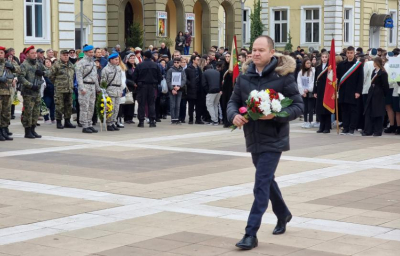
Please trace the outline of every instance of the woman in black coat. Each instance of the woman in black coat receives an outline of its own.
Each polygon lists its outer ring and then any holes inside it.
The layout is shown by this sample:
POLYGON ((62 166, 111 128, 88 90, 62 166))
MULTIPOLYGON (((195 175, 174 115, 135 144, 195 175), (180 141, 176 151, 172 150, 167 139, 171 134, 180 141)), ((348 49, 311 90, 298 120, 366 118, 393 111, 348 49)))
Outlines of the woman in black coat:
POLYGON ((386 95, 389 91, 388 75, 383 66, 382 58, 378 57, 374 59, 374 65, 375 69, 372 74, 371 86, 368 92, 367 101, 364 110, 365 119, 365 123, 364 132, 361 134, 364 136, 381 136, 383 129, 383 120, 386 113, 385 106, 385 99, 386 95))
POLYGON ((230 55, 231 55, 229 51, 225 55, 225 63, 223 67, 222 68, 223 71, 221 72, 222 76, 222 93, 220 102, 221 104, 221 109, 222 111, 224 128, 230 128, 232 124, 228 121, 227 112, 227 106, 233 92, 233 78, 232 74, 229 70, 230 55))
POLYGON ((320 116, 320 125, 319 129, 316 133, 330 133, 331 125, 331 112, 326 109, 323 105, 323 102, 326 84, 328 71, 328 60, 329 56, 327 52, 323 52, 321 56, 321 61, 322 63, 318 66, 316 68, 314 83, 314 87, 313 92, 316 99, 316 114, 320 116))
POLYGON ((128 55, 126 66, 127 64, 126 77, 126 83, 128 90, 132 92, 133 100, 134 98, 134 103, 132 104, 124 105, 124 123, 131 124, 135 124, 135 122, 133 121, 135 109, 136 93, 136 88, 133 79, 133 75, 135 68, 135 55, 132 53, 128 55))
POLYGON ((183 54, 185 44, 185 40, 186 41, 182 31, 179 31, 178 35, 176 36, 175 43, 175 50, 181 51, 180 52, 182 56, 183 54))

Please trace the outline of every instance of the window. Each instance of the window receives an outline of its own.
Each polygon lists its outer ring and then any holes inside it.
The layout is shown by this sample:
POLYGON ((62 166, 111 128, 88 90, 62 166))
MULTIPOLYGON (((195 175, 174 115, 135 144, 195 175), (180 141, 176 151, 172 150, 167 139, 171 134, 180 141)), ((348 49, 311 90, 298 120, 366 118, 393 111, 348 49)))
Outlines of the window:
POLYGON ((243 12, 242 36, 243 42, 244 44, 248 44, 250 41, 250 10, 248 9, 244 9, 243 12))
POLYGON ((396 46, 397 42, 396 37, 397 19, 397 14, 396 10, 390 10, 390 15, 393 20, 393 28, 389 29, 388 33, 389 35, 389 45, 394 46, 396 46))
POLYGON ((274 34, 273 36, 276 43, 287 43, 288 33, 288 11, 286 10, 275 10, 273 14, 274 14, 273 22, 274 30, 274 34))
POLYGON ((25 12, 24 19, 24 23, 25 43, 50 43, 50 0, 24 0, 25 7, 24 12, 25 12))
POLYGON ((304 38, 304 42, 307 43, 319 43, 320 41, 320 9, 304 9, 305 15, 304 24, 305 26, 303 32, 304 38))
POLYGON ((343 42, 347 44, 352 44, 353 40, 354 29, 353 28, 353 9, 351 8, 345 8, 343 17, 344 19, 343 26, 343 42))

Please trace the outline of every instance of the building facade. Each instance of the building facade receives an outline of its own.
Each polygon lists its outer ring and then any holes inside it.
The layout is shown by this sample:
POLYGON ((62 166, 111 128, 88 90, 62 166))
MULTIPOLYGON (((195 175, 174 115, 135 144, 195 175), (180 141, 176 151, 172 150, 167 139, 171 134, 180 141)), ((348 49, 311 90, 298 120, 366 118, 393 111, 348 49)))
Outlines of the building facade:
POLYGON ((283 50, 288 41, 289 33, 292 38, 293 50, 299 45, 303 48, 307 50, 311 47, 315 49, 330 48, 331 38, 335 38, 337 51, 348 46, 363 47, 364 49, 381 47, 388 49, 392 49, 399 46, 400 37, 399 28, 399 23, 400 0, 314 0, 292 1, 268 0, 261 0, 262 4, 262 20, 265 26, 265 34, 269 35, 274 39, 279 50, 283 50), (390 21, 393 20, 393 28, 388 28, 390 21))
MULTIPOLYGON (((180 31, 190 30, 193 34, 192 49, 201 52, 205 52, 213 45, 222 45, 230 47, 233 36, 237 35, 237 45, 242 46, 242 2, 238 0, 83 0, 83 42, 99 47, 113 47, 119 43, 124 48, 126 36, 132 23, 139 22, 144 31, 144 46, 152 45, 159 46, 161 41, 170 38, 173 42, 179 30, 180 31), (218 18, 221 7, 223 11, 223 19, 218 18), (222 26, 218 23, 222 19, 222 26), (220 35, 223 31, 222 41, 220 35)), ((80 25, 81 19, 80 0, 0 0, 0 45, 7 47, 12 47, 19 51, 32 44, 44 49, 81 49, 81 36, 80 25)))

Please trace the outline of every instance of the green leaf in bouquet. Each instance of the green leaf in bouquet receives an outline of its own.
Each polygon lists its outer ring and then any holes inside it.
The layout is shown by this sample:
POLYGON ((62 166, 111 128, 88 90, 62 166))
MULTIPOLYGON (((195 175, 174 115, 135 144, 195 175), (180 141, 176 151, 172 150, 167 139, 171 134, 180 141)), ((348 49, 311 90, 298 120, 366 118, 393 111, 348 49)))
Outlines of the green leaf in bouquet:
POLYGON ((274 113, 275 116, 278 117, 288 117, 289 115, 286 111, 282 111, 278 113, 274 113))
POLYGON ((247 113, 251 119, 255 121, 264 116, 263 114, 257 113, 253 113, 252 111, 248 111, 248 113, 247 113))
POLYGON ((106 89, 107 89, 107 82, 105 81, 101 81, 100 86, 101 88, 106 89))
POLYGON ((292 99, 286 98, 282 100, 281 103, 282 108, 285 108, 291 105, 293 101, 292 99))

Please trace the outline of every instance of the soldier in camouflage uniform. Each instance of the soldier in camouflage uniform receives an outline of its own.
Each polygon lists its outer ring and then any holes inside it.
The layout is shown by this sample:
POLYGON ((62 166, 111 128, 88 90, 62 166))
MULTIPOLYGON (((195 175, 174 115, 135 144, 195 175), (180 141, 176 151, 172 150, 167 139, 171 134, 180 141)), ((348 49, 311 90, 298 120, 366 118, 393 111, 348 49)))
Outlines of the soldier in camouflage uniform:
POLYGON ((73 64, 69 60, 69 54, 68 50, 62 50, 61 53, 60 60, 56 61, 52 67, 51 72, 50 79, 54 85, 55 91, 55 105, 57 125, 57 129, 70 128, 77 128, 70 121, 72 113, 72 102, 73 86, 74 79, 75 69, 73 64), (63 127, 62 120, 64 114, 65 123, 63 127))
POLYGON ((11 116, 11 102, 12 104, 11 90, 14 77, 14 73, 19 73, 20 69, 18 65, 14 60, 11 62, 5 59, 5 47, 0 46, 0 141, 13 140, 13 138, 9 137, 9 132, 8 127, 10 122, 11 116))
POLYGON ((95 106, 96 96, 96 92, 100 91, 96 65, 95 65, 93 56, 94 56, 93 46, 89 45, 84 48, 85 57, 78 62, 75 68, 77 82, 78 84, 78 99, 80 107, 80 116, 79 120, 83 127, 82 133, 95 133, 99 132, 92 126, 92 118, 95 106))
POLYGON ((35 129, 36 127, 37 121, 40 115, 41 98, 40 89, 44 82, 43 76, 49 77, 50 71, 45 69, 44 65, 36 60, 36 52, 33 46, 29 46, 24 52, 27 56, 26 60, 21 65, 21 71, 18 77, 18 81, 21 83, 22 87, 23 105, 24 109, 22 117, 22 123, 25 129, 25 138, 29 138, 32 139, 37 138, 41 138, 42 136, 36 133, 35 129))
POLYGON ((120 99, 122 95, 122 72, 119 66, 119 55, 116 53, 109 55, 109 62, 107 66, 102 70, 101 75, 101 82, 105 81, 107 84, 107 93, 111 100, 113 104, 112 116, 106 119, 107 127, 107 131, 119 131, 117 124, 117 119, 119 111, 120 99))

